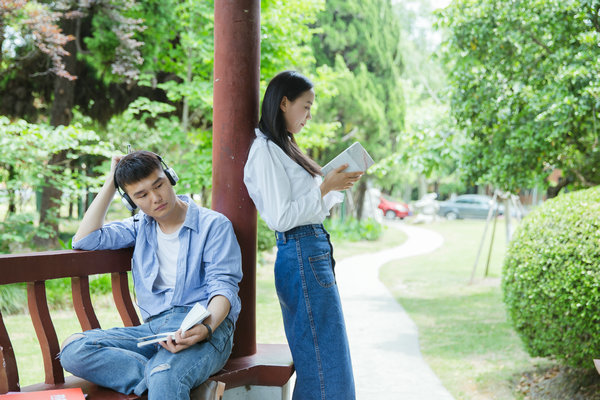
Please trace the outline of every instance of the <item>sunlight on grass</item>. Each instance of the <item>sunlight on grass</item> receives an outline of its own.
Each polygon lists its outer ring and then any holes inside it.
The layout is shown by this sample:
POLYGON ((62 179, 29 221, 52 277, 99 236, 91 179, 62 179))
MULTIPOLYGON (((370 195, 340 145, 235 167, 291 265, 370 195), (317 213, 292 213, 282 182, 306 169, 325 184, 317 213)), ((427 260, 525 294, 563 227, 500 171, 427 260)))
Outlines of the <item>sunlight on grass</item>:
MULTIPOLYGON (((256 322, 258 343, 286 343, 281 312, 274 285, 273 266, 275 258, 275 251, 269 253, 265 253, 257 266, 257 274, 256 278, 257 292, 256 322)), ((3 316, 16 354, 21 385, 25 386, 44 381, 43 363, 39 347, 31 321, 28 314, 13 315, 3 316)), ((333 239, 334 255, 337 260, 361 253, 374 252, 386 248, 399 245, 407 239, 404 234, 394 229, 386 229, 378 240, 372 241, 349 242, 342 239, 333 239)), ((100 295, 92 297, 99 322, 102 328, 108 328, 118 326, 123 326, 110 295, 100 295)), ((71 308, 51 312, 58 338, 59 344, 71 334, 81 330, 74 312, 71 308)), ((67 304, 71 301, 69 297, 67 304)))
MULTIPOLYGON (((10 336, 15 353, 21 386, 25 386, 44 381, 43 363, 39 346, 29 314, 20 314, 3 317, 10 336)), ((80 325, 72 308, 56 311, 50 311, 59 342, 60 343, 73 333, 82 331, 80 325)), ((107 300, 95 307, 100 325, 104 328, 108 328, 123 325, 115 308, 110 306, 107 300)), ((66 376, 70 374, 65 373, 66 376)))
POLYGON ((503 219, 498 222, 491 257, 488 277, 483 277, 489 249, 491 226, 482 251, 474 285, 469 283, 476 255, 484 230, 485 221, 459 220, 455 221, 444 221, 424 226, 441 234, 445 240, 442 247, 430 254, 389 263, 381 269, 381 280, 385 283, 418 326, 421 350, 426 360, 442 381, 445 387, 458 399, 479 399, 483 398, 506 399, 519 398, 514 392, 520 373, 531 368, 544 360, 532 359, 524 352, 520 341, 507 319, 499 285, 503 258, 506 250, 505 227, 503 219))
MULTIPOLYGON (((256 310, 257 316, 257 341, 260 343, 286 343, 286 341, 281 312, 274 284, 274 271, 275 251, 263 254, 262 265, 257 266, 257 306, 256 310)), ((380 238, 375 241, 365 241, 354 242, 333 238, 332 241, 334 248, 334 256, 337 261, 357 254, 374 252, 391 247, 401 245, 406 239, 406 234, 395 229, 385 228, 380 238)))

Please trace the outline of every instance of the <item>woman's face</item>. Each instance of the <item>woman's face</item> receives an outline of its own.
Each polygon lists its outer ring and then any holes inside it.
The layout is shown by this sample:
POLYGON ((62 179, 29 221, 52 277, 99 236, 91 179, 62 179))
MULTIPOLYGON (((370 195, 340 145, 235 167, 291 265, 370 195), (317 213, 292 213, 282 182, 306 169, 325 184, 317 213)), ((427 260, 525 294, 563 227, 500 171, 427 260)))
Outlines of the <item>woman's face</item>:
POLYGON ((315 98, 315 94, 312 88, 304 92, 293 101, 289 101, 285 95, 283 98, 280 105, 285 121, 287 130, 293 134, 299 133, 306 124, 312 117, 310 110, 315 98))

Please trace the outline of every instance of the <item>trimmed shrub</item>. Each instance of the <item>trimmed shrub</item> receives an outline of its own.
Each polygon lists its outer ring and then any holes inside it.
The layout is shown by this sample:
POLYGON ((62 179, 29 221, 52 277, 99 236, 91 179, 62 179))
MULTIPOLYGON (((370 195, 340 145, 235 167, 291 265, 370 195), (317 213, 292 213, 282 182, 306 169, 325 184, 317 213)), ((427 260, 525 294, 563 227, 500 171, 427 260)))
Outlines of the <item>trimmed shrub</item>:
POLYGON ((517 229, 509 247, 503 270, 502 287, 506 305, 514 326, 530 355, 555 358, 564 364, 574 367, 593 368, 592 359, 600 357, 600 187, 561 195, 544 203, 527 216, 517 229))
POLYGON ((352 241, 368 240, 373 241, 378 239, 381 235, 383 231, 383 225, 372 218, 358 220, 352 217, 349 217, 343 220, 340 218, 329 218, 325 219, 324 224, 325 228, 330 234, 332 238, 337 239, 352 241))
POLYGON ((257 220, 257 249, 259 253, 264 251, 268 251, 272 249, 276 244, 275 234, 267 225, 262 218, 259 217, 257 220))

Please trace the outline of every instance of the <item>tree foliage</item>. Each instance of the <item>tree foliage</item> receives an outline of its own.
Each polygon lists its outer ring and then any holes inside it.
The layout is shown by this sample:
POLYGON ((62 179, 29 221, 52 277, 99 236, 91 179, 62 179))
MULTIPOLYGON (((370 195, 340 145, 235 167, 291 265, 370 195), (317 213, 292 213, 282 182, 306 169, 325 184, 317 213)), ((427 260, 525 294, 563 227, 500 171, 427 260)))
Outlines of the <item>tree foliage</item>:
MULTIPOLYGON (((319 118, 325 120, 339 123, 339 129, 319 155, 318 159, 323 163, 330 159, 354 141, 360 141, 375 159, 382 159, 395 149, 395 145, 404 126, 404 99, 400 76, 402 65, 401 55, 399 51, 400 31, 399 21, 394 12, 390 0, 372 0, 368 1, 350 0, 327 0, 326 9, 319 13, 316 25, 316 33, 312 40, 317 66, 326 66, 334 72, 333 85, 335 89, 334 95, 319 102, 319 118)), ((366 187, 366 178, 361 180, 357 188, 357 215, 360 219, 362 212, 362 200, 366 187)))
MULTIPOLYGON (((148 149, 162 154, 182 177, 182 190, 200 194, 204 204, 210 203, 212 130, 212 84, 214 41, 214 3, 210 1, 117 0, 108 2, 80 2, 65 0, 56 2, 3 2, 0 11, 0 36, 3 50, 0 62, 0 113, 13 122, 0 125, 0 137, 11 136, 25 123, 29 130, 49 131, 58 140, 66 139, 47 126, 48 121, 95 133, 98 140, 108 143, 107 148, 125 151, 128 142, 136 149, 148 149), (33 14, 36 9, 45 25, 27 23, 33 14), (55 43, 52 54, 43 51, 44 40, 55 43), (55 59, 61 61, 63 73, 51 64, 55 59), (65 86, 60 79, 71 78, 71 86, 65 86), (51 39, 44 39, 45 32, 51 39)), ((281 69, 299 69, 310 75, 314 69, 314 58, 309 44, 317 14, 324 7, 324 0, 282 2, 264 0, 262 6, 262 85, 281 69)), ((85 167, 90 172, 107 157, 107 152, 91 158, 81 146, 70 151, 66 141, 66 147, 47 146, 58 153, 43 152, 48 158, 44 164, 59 172, 60 176, 85 167)), ((11 185, 39 189, 42 181, 24 180, 14 175, 18 163, 32 160, 2 156, 0 170, 11 185)), ((66 180, 50 182, 59 189, 52 194, 57 203, 48 203, 47 208, 57 210, 57 205, 69 198, 73 183, 66 180)), ((314 124, 314 132, 324 132, 331 124, 314 124)), ((50 218, 54 222, 58 216, 54 213, 50 218)), ((328 76, 317 71, 316 76, 328 76)))
POLYGON ((406 104, 404 129, 397 138, 394 152, 379 162, 375 173, 380 176, 379 181, 383 190, 393 195, 403 195, 406 200, 412 198, 412 188, 417 186, 424 191, 427 187, 418 183, 436 182, 441 184, 438 188, 438 193, 446 195, 444 184, 450 187, 448 191, 453 191, 461 187, 460 180, 455 172, 458 158, 460 157, 459 145, 461 138, 457 133, 450 117, 445 75, 442 64, 435 54, 439 46, 439 40, 433 28, 433 14, 430 2, 426 0, 405 0, 394 4, 394 11, 400 23, 402 39, 399 43, 399 49, 403 62, 403 68, 401 72, 401 82, 406 104))
POLYGON ((574 182, 581 187, 600 183, 600 150, 598 141, 600 125, 598 119, 600 86, 597 77, 600 70, 599 56, 600 32, 599 16, 600 2, 593 0, 571 0, 567 1, 545 0, 526 1, 512 0, 457 0, 440 14, 440 26, 446 28, 447 34, 443 55, 449 69, 453 89, 451 102, 453 114, 467 137, 461 164, 471 183, 491 183, 503 189, 512 191, 540 184, 551 169, 560 168, 567 177, 566 182, 574 182))
MULTIPOLYGON (((0 2, 0 50, 7 36, 18 36, 22 38, 29 37, 29 45, 24 49, 31 53, 34 47, 41 53, 47 56, 52 65, 46 72, 69 79, 76 79, 66 70, 62 59, 67 53, 64 47, 66 43, 74 39, 73 35, 65 35, 57 25, 61 13, 53 11, 49 6, 37 1, 13 0, 0 2), (5 28, 11 27, 10 32, 5 28)), ((23 57, 32 56, 21 51, 23 57)), ((16 54, 16 49, 12 47, 11 52, 16 54)), ((0 61, 4 60, 0 51, 0 61)))
MULTIPOLYGON (((81 2, 73 0, 27 2, 15 0, 2 2, 0 10, 0 37, 2 52, 0 63, 0 114, 7 117, 0 126, 0 137, 13 143, 30 138, 29 132, 42 132, 51 140, 34 161, 61 179, 26 179, 27 169, 19 169, 23 163, 34 162, 30 157, 0 157, 0 172, 5 178, 4 183, 16 191, 23 188, 43 191, 40 223, 57 221, 59 207, 76 195, 90 198, 84 190, 98 188, 98 168, 109 156, 108 151, 91 151, 87 143, 102 144, 107 149, 124 152, 128 143, 136 149, 147 149, 160 153, 180 173, 183 191, 198 194, 204 204, 210 203, 212 131, 212 94, 214 42, 214 2, 193 0, 123 0, 81 2), (59 134, 64 130, 81 135, 81 144, 59 134)), ((323 163, 348 145, 341 138, 364 141, 376 158, 380 158, 394 143, 403 126, 404 106, 399 74, 400 65, 398 49, 399 28, 389 0, 372 0, 368 5, 356 0, 347 3, 335 0, 261 0, 261 84, 263 88, 276 73, 286 69, 296 69, 313 79, 317 87, 318 99, 314 109, 316 116, 298 141, 309 153, 323 163), (338 10, 339 19, 331 20, 329 14, 331 6, 338 10), (371 26, 387 27, 370 34, 371 26)), ((9 207, 9 215, 19 214, 14 207, 9 207)), ((58 225, 48 234, 57 235, 58 225)))
POLYGON ((35 198, 36 194, 32 188, 36 190, 46 186, 61 187, 65 201, 73 201, 77 199, 82 190, 89 186, 96 186, 100 183, 93 172, 85 166, 74 167, 73 161, 79 158, 81 154, 86 154, 88 159, 95 157, 102 159, 110 155, 112 148, 110 144, 103 142, 95 132, 84 129, 77 124, 66 127, 53 127, 46 124, 32 124, 22 120, 12 122, 7 118, 0 115, 0 143, 3 153, 0 163, 0 175, 10 202, 15 206, 13 210, 9 208, 0 225, 0 252, 16 251, 27 248, 35 235, 45 237, 56 235, 47 225, 35 226, 31 213, 25 209, 17 210, 16 205, 30 197, 35 198), (66 155, 65 165, 53 165, 48 162, 52 155, 64 151, 66 155))

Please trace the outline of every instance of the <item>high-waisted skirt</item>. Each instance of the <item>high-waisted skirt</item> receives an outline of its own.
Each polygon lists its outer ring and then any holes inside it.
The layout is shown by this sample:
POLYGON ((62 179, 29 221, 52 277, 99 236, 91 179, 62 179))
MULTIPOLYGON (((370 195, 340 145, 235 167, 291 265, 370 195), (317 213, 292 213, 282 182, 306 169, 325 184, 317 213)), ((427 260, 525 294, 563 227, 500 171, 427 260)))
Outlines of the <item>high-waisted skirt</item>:
POLYGON ((291 351, 296 371, 296 382, 293 396, 293 400, 346 400, 355 399, 355 388, 348 342, 342 309, 334 272, 335 261, 329 235, 322 225, 303 225, 284 232, 276 232, 278 250, 275 265, 275 284, 281 307, 286 335, 291 351))

